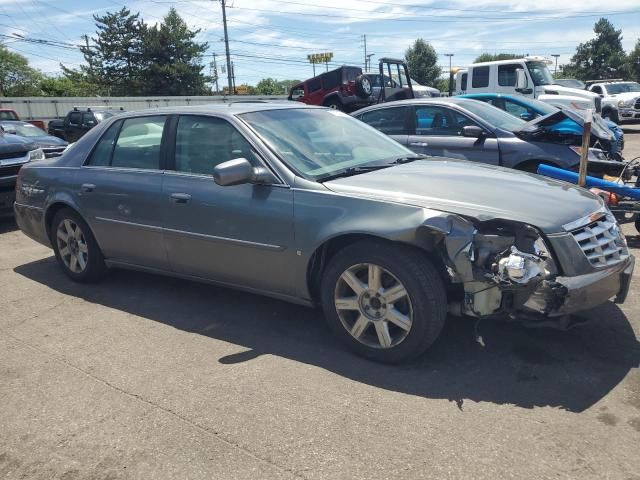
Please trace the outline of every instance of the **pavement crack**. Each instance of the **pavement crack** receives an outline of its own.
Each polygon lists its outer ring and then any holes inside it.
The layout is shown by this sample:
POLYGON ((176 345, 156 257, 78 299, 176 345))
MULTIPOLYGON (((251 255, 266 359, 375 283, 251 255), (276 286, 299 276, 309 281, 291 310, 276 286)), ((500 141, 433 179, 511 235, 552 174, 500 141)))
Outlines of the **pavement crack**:
POLYGON ((82 368, 75 365, 64 358, 42 349, 12 334, 6 329, 1 329, 6 336, 34 351, 47 356, 59 363, 80 373, 96 382, 100 383, 109 388, 170 415, 182 422, 206 434, 212 438, 258 461, 266 464, 284 473, 286 473, 300 479, 307 480, 308 478, 293 470, 282 466, 267 458, 262 457, 252 452, 245 447, 225 438, 217 431, 198 424, 181 414, 167 407, 165 407, 145 398, 140 395, 123 389, 102 378, 101 378, 82 368))

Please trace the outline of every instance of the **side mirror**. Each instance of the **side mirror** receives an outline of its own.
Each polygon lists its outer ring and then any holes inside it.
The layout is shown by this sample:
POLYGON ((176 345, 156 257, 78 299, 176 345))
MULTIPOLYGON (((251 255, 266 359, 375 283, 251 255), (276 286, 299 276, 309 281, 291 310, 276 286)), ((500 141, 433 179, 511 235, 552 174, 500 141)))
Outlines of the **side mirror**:
POLYGON ((477 138, 481 138, 485 136, 485 132, 484 131, 481 127, 473 125, 469 126, 464 126, 462 130, 463 137, 477 138))
POLYGON ((516 85, 515 91, 524 94, 528 94, 532 93, 532 89, 528 87, 528 80, 524 69, 519 68, 515 70, 516 76, 516 85))
POLYGON ((534 119, 534 115, 530 112, 523 112, 520 116, 521 119, 528 122, 534 119))
POLYGON ((253 167, 247 159, 243 158, 238 158, 218 164, 213 171, 213 175, 215 183, 221 186, 230 186, 248 183, 254 183, 258 184, 265 183, 272 183, 274 179, 270 172, 263 168, 253 167))

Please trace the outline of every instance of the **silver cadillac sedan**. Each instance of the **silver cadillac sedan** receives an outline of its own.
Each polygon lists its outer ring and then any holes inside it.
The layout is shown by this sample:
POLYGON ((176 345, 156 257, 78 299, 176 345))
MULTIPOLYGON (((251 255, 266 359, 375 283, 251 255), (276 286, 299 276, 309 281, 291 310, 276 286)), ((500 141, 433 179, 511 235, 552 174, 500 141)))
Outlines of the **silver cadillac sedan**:
POLYGON ((60 158, 33 162, 20 169, 14 213, 22 232, 53 249, 59 265, 73 281, 97 281, 111 268, 126 268, 155 272, 242 289, 310 306, 321 306, 333 332, 359 354, 382 362, 398 362, 423 352, 438 337, 448 313, 485 319, 505 318, 566 328, 571 320, 570 314, 613 299, 624 302, 635 262, 614 219, 601 200, 584 189, 531 174, 471 162, 418 155, 374 129, 338 111, 295 104, 236 103, 227 105, 153 110, 123 114, 95 127, 60 158))

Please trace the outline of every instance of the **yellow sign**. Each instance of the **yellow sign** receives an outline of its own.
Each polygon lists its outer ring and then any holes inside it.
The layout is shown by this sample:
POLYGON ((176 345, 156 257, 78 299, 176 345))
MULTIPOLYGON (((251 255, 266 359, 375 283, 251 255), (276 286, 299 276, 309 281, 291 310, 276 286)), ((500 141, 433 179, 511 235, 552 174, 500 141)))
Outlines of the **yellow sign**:
POLYGON ((327 63, 332 60, 333 56, 333 52, 324 52, 326 53, 308 54, 307 57, 310 63, 314 64, 321 63, 327 63))

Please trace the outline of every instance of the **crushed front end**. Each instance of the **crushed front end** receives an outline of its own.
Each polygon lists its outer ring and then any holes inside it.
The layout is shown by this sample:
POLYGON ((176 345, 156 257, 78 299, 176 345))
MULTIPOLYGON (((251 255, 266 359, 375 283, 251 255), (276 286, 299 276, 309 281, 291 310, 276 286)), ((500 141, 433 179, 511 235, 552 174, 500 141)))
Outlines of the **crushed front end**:
POLYGON ((588 216, 563 226, 563 232, 544 236, 534 226, 506 220, 493 220, 471 224, 460 218, 449 220, 448 234, 444 238, 443 256, 452 284, 458 287, 460 300, 451 304, 451 313, 483 318, 505 315, 531 323, 537 321, 546 325, 566 326, 566 315, 594 307, 612 298, 619 304, 626 298, 634 265, 634 257, 630 255, 625 239, 610 211, 604 208, 588 216))

